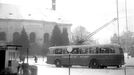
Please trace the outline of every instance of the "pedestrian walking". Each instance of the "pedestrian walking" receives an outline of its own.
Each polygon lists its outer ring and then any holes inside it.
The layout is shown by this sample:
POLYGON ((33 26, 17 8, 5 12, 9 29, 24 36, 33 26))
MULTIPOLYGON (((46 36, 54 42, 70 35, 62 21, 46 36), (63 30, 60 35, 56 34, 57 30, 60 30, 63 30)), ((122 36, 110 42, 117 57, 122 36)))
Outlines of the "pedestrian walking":
POLYGON ((35 63, 37 63, 38 59, 35 55, 34 59, 35 63))

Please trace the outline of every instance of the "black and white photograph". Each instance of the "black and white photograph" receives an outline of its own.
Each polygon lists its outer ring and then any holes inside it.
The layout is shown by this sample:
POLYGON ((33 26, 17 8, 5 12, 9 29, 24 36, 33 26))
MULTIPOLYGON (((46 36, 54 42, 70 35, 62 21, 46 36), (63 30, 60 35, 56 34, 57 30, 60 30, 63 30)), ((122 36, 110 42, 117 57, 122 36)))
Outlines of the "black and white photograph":
POLYGON ((134 0, 0 0, 0 75, 134 75, 134 0))

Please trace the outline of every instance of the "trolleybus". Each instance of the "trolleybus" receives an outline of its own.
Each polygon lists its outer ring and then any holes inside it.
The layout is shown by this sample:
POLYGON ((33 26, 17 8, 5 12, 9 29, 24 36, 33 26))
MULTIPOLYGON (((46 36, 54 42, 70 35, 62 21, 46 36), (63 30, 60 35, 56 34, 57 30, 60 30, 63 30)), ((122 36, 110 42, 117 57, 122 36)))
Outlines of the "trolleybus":
POLYGON ((122 46, 110 44, 106 44, 104 45, 81 45, 65 46, 57 46, 51 47, 50 46, 49 51, 47 55, 47 59, 46 63, 49 64, 55 64, 57 68, 58 67, 65 66, 78 65, 83 66, 87 66, 91 68, 103 68, 109 66, 115 66, 119 68, 120 67, 125 64, 124 61, 124 56, 123 49, 120 47, 122 46), (68 47, 72 47, 72 51, 69 53, 67 50, 68 47), (70 54, 70 58, 69 56, 70 54))

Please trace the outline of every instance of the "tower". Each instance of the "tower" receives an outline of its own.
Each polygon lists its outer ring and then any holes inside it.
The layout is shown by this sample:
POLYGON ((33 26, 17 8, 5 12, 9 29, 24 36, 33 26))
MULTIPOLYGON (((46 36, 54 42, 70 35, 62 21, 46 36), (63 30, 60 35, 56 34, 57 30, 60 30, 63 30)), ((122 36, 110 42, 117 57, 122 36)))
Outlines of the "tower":
POLYGON ((52 10, 56 10, 56 0, 52 0, 52 10))

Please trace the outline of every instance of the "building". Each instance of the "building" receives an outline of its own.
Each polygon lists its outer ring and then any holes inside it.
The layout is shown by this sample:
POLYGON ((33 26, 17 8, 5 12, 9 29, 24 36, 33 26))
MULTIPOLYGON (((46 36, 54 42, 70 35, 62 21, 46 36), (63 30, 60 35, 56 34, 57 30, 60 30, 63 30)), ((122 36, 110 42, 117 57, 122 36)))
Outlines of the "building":
POLYGON ((55 11, 56 10, 48 9, 42 10, 34 8, 27 8, 14 5, 8 4, 0 4, 0 12, 1 10, 0 15, 0 36, 6 34, 6 39, 3 39, 1 36, 0 40, 7 40, 5 41, 10 42, 12 41, 14 36, 12 35, 14 35, 21 32, 24 27, 27 33, 29 38, 31 37, 29 36, 33 34, 37 37, 36 38, 35 42, 39 44, 37 45, 41 45, 43 44, 44 36, 44 35, 48 34, 48 36, 51 36, 52 32, 53 29, 55 25, 58 25, 60 28, 62 32, 63 27, 64 28, 67 28, 67 30, 70 38, 71 28, 71 26, 72 24, 66 20, 55 11))

